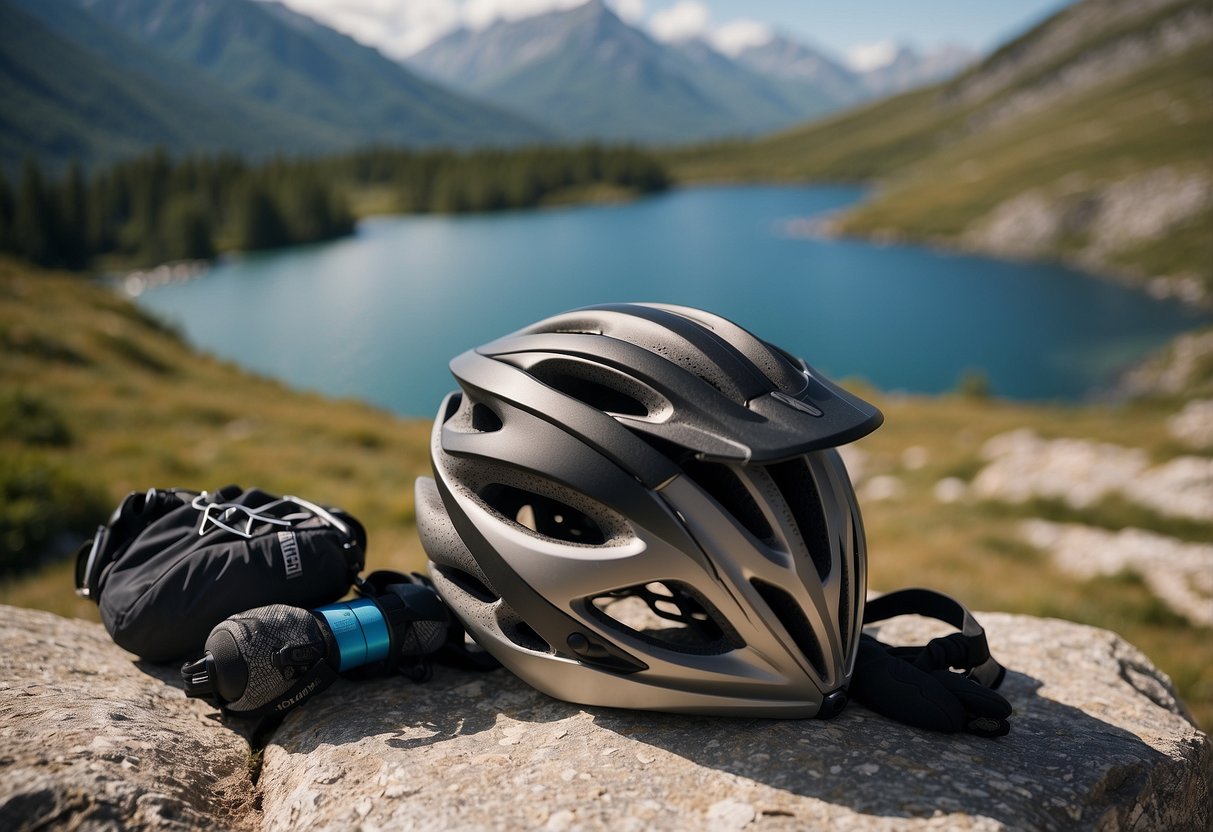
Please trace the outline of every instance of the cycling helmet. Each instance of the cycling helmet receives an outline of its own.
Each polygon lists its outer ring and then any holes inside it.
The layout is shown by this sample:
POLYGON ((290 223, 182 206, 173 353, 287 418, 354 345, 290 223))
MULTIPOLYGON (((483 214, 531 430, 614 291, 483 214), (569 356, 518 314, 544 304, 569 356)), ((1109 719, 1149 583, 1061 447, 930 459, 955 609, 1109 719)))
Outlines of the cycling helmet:
POLYGON ((691 308, 658 304, 621 304, 590 307, 558 315, 452 359, 450 368, 461 388, 442 401, 430 442, 434 477, 417 480, 417 522, 436 588, 476 641, 516 675, 548 695, 580 704, 720 715, 776 717, 830 717, 842 709, 858 646, 866 587, 866 554, 860 512, 837 446, 870 433, 884 420, 878 409, 827 381, 809 365, 721 317, 691 308))

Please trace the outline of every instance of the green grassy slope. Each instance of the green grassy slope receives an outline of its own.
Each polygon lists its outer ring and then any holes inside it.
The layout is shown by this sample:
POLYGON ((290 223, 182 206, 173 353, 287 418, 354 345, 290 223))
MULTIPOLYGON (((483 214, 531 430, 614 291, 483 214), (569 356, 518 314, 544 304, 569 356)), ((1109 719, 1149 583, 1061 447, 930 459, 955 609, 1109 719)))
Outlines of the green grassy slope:
MULTIPOLYGON (((0 556, 8 557, 23 539, 13 531, 44 525, 42 540, 64 554, 74 548, 126 492, 155 485, 213 488, 233 481, 343 506, 366 523, 371 567, 420 568, 424 561, 414 528, 412 480, 428 471, 428 423, 401 420, 361 404, 301 394, 191 351, 171 332, 121 298, 93 283, 0 260, 0 493, 0 556)), ((945 477, 971 478, 981 466, 980 448, 988 437, 1025 426, 1047 437, 1081 437, 1141 448, 1157 463, 1184 452, 1167 433, 1166 421, 1190 395, 1213 396, 1213 361, 1179 398, 1157 398, 1119 406, 1033 406, 960 397, 924 398, 889 396, 864 389, 886 413, 886 425, 859 444, 867 474, 895 476, 905 488, 899 499, 864 502, 873 589, 925 584, 955 594, 974 607, 1062 617, 1112 629, 1128 638, 1168 672, 1202 724, 1213 725, 1213 637, 1167 610, 1133 574, 1082 582, 1055 570, 1045 555, 1021 543, 1019 524, 1026 517, 1044 517, 1107 527, 1129 522, 1189 540, 1213 540, 1213 527, 1197 522, 1174 522, 1106 500, 1080 512, 1049 504, 940 503, 932 496, 935 483, 945 477)), ((18 578, 0 578, 0 603, 39 607, 95 619, 95 607, 72 596, 71 563, 60 561, 18 578)))
POLYGON ((960 235, 974 218, 982 216, 1013 195, 1035 188, 1061 192, 1083 185, 1121 180, 1162 166, 1213 176, 1213 54, 1200 47, 1120 78, 1116 78, 1048 107, 988 130, 944 142, 893 177, 880 197, 854 213, 843 226, 849 230, 869 231, 890 226, 917 237, 960 235))
POLYGON ((1213 291, 1213 139, 1213 17, 1204 3, 1181 0, 1149 13, 1120 12, 1103 25, 1097 13, 1105 7, 1127 6, 1114 0, 1088 0, 1058 14, 952 82, 885 100, 825 121, 757 140, 680 149, 667 156, 675 176, 683 181, 805 180, 876 180, 880 186, 871 199, 842 217, 835 227, 843 232, 939 242, 1003 254, 1070 258, 1090 267, 1140 276, 1177 275, 1197 278, 1213 291), (1167 216, 1167 195, 1145 194, 1154 201, 1135 206, 1125 190, 1149 191, 1149 174, 1162 174, 1204 191, 1204 207, 1190 205, 1140 239, 1118 240, 1113 214, 1134 208, 1167 216), (1015 200, 1026 195, 1049 213, 1050 232, 1032 242, 989 231, 995 218, 1014 218, 1015 200), (1183 51, 1156 49, 1161 33, 1190 30, 1183 51), (1077 26, 1081 13, 1096 20, 1091 26, 1077 26), (1148 58, 1133 57, 1135 49, 1147 50, 1148 58))
MULTIPOLYGON (((214 489, 230 482, 304 496, 346 508, 372 529, 371 563, 420 563, 420 550, 412 528, 412 482, 428 469, 428 424, 398 419, 367 406, 300 393, 192 351, 173 333, 112 292, 78 276, 44 272, 0 258, 0 423, 0 489, 6 498, 0 509, 0 559, 36 557, 31 539, 49 539, 52 551, 71 551, 126 493, 154 486, 214 489), (32 518, 42 517, 52 528, 42 535, 32 518), (13 423, 38 424, 40 429, 8 430, 13 423), (60 505, 70 498, 82 508, 60 505)), ((74 601, 66 562, 29 589, 24 602, 67 614, 92 615, 89 605, 74 601)), ((0 601, 13 602, 13 589, 4 587, 0 601)))
POLYGON ((722 142, 671 150, 665 157, 677 178, 686 182, 772 180, 853 181, 879 178, 925 157, 937 146, 943 127, 931 106, 938 93, 937 88, 916 91, 872 104, 815 123, 751 141, 722 142))

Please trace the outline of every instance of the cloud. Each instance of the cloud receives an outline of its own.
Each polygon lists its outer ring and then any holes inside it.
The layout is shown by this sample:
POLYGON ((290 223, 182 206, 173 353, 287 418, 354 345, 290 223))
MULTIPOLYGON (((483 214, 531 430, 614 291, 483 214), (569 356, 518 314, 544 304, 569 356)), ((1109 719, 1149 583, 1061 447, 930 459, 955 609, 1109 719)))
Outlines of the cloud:
POLYGON ((624 21, 633 25, 639 25, 644 19, 647 9, 645 0, 607 0, 607 4, 624 21))
POLYGON ((461 4, 456 0, 412 0, 402 3, 397 0, 343 0, 337 3, 330 0, 283 0, 289 7, 356 39, 362 43, 379 49, 390 56, 398 58, 415 52, 459 26, 461 22, 461 4))
POLYGON ((707 37, 711 28, 711 13, 704 4, 695 0, 680 0, 673 6, 653 14, 649 24, 650 31, 657 40, 670 42, 707 37))
MULTIPOLYGON (((588 0, 282 0, 290 7, 397 59, 409 56, 460 26, 483 29, 497 20, 516 20, 556 10, 568 9, 584 4, 588 0)), ((648 19, 647 29, 660 41, 675 41, 696 38, 706 39, 725 54, 736 54, 746 47, 766 42, 772 35, 770 27, 755 20, 737 19, 716 26, 708 7, 700 0, 679 0, 673 6, 654 12, 648 19)), ((649 5, 648 0, 605 0, 624 21, 636 26, 644 25, 649 5)))
POLYGON ((484 28, 497 20, 518 20, 559 9, 567 9, 583 5, 588 0, 466 0, 463 5, 462 14, 463 22, 473 28, 484 28))
MULTIPOLYGON (((395 58, 406 57, 462 25, 482 29, 498 19, 516 20, 559 9, 567 9, 584 4, 588 0, 404 0, 282 0, 290 7, 395 58)), ((624 19, 635 22, 645 14, 645 0, 610 0, 611 4, 624 19)))
POLYGON ((886 66, 894 60, 898 51, 898 46, 891 38, 879 41, 860 45, 851 48, 846 55, 846 62, 850 68, 859 71, 869 71, 886 66))
POLYGON ((749 19, 735 19, 720 25, 715 24, 710 11, 705 4, 696 0, 680 0, 675 5, 653 14, 647 27, 656 40, 674 42, 693 39, 704 39, 723 54, 734 56, 749 47, 768 43, 775 33, 768 24, 749 19))
POLYGON ((734 57, 746 49, 768 43, 775 36, 772 28, 767 24, 752 20, 738 19, 718 26, 711 34, 710 41, 717 50, 729 56, 734 57))

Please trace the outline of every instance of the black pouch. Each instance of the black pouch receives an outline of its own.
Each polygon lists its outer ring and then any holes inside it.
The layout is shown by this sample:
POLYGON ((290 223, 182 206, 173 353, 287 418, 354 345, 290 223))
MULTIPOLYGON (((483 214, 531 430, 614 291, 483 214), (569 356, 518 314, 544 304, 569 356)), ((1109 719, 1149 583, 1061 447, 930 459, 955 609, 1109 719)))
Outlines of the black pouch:
POLYGON ((230 616, 262 605, 283 604, 308 608, 334 602, 346 594, 365 562, 366 536, 362 525, 350 515, 291 496, 279 497, 257 489, 243 490, 233 484, 213 493, 160 488, 128 495, 92 540, 85 543, 77 556, 76 592, 99 603, 102 622, 118 645, 154 663, 199 653, 213 627, 230 616))

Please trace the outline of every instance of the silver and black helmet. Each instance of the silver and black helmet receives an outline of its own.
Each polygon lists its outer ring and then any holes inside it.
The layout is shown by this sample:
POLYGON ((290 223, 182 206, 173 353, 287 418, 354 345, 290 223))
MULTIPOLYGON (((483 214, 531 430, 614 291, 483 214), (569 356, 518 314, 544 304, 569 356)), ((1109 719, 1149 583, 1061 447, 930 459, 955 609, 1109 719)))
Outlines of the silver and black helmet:
POLYGON ((461 388, 442 402, 431 437, 434 478, 417 480, 417 522, 436 588, 476 641, 522 679, 551 696, 581 704, 721 715, 780 717, 831 716, 841 709, 856 656, 866 587, 866 551, 859 509, 837 446, 868 434, 883 422, 878 409, 832 384, 802 361, 723 318, 691 308, 657 304, 619 304, 586 308, 556 316, 457 357, 449 365, 461 388))

